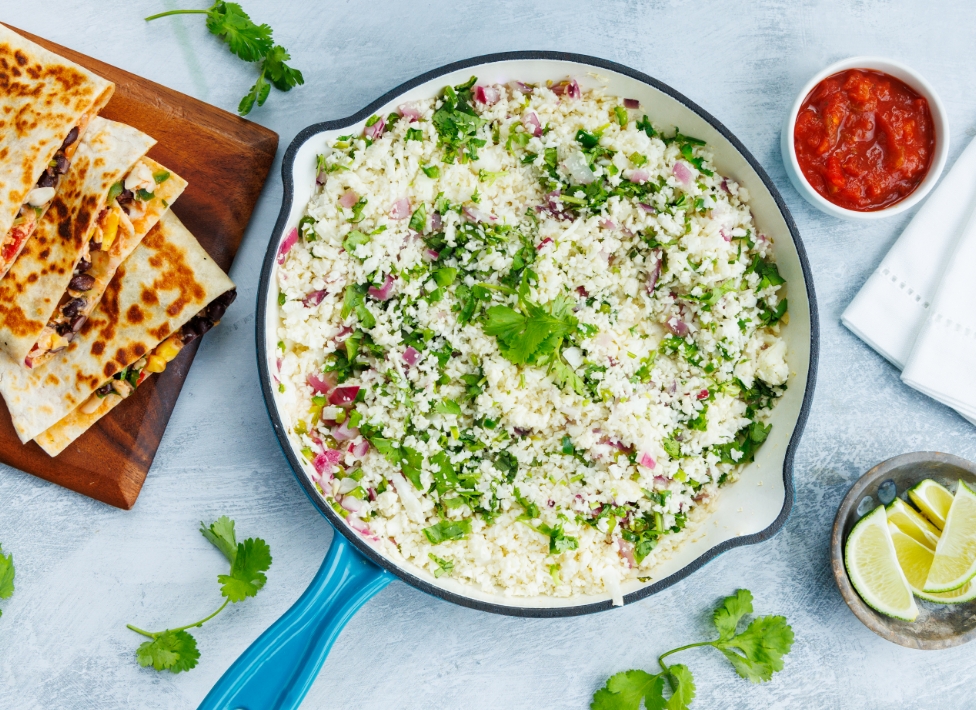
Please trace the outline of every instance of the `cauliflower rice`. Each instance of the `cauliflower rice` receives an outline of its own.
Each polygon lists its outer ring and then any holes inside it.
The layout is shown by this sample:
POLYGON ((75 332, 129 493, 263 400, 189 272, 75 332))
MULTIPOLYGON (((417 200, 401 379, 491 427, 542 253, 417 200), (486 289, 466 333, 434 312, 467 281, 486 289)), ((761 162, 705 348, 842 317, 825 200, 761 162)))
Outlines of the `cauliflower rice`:
POLYGON ((524 596, 610 593, 619 604, 622 581, 648 577, 656 562, 689 532, 688 520, 700 518, 723 484, 732 482, 770 432, 768 414, 787 381, 786 347, 779 330, 787 318, 782 279, 771 259, 770 241, 755 229, 745 188, 715 172, 705 143, 679 133, 663 135, 635 102, 580 89, 573 79, 546 86, 478 85, 473 80, 433 99, 404 105, 387 117, 372 117, 361 134, 336 138, 319 158, 318 186, 297 231, 285 238, 279 256, 280 322, 277 382, 287 421, 315 472, 316 487, 339 515, 385 555, 493 592, 524 596))

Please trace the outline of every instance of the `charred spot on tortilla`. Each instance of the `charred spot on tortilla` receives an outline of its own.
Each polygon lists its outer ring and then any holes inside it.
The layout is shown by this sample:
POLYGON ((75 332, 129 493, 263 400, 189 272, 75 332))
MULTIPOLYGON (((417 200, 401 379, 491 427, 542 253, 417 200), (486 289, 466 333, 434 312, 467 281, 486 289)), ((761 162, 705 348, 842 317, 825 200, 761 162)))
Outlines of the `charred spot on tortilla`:
POLYGON ((106 377, 110 377, 115 374, 118 369, 114 362, 110 361, 104 365, 103 372, 106 377))
POLYGON ((29 61, 26 55, 19 49, 14 52, 14 58, 18 65, 22 67, 28 65, 29 61))
POLYGON ((50 256, 51 251, 50 248, 44 248, 39 254, 40 258, 43 259, 48 259, 50 256))
POLYGON ((145 318, 145 316, 137 304, 132 304, 126 314, 127 320, 129 323, 136 324, 141 323, 145 318))
POLYGON ((45 384, 51 386, 55 386, 61 382, 58 377, 52 373, 49 373, 45 379, 45 384))
POLYGON ((150 306, 155 305, 159 303, 159 299, 154 292, 144 288, 141 293, 141 301, 145 304, 150 306))
POLYGON ((161 341, 170 334, 171 330, 168 323, 163 323, 158 327, 147 331, 156 341, 161 341))
POLYGON ((133 347, 133 352, 137 358, 141 357, 147 352, 147 348, 141 343, 136 343, 133 347))
POLYGON ((93 343, 91 349, 91 353, 96 356, 102 355, 105 349, 105 341, 98 340, 93 343))
POLYGON ((36 273, 32 273, 27 277, 27 281, 30 283, 36 282, 40 276, 36 273))
POLYGON ((129 361, 127 354, 126 348, 119 348, 116 353, 114 359, 119 362, 121 367, 124 367, 129 361))

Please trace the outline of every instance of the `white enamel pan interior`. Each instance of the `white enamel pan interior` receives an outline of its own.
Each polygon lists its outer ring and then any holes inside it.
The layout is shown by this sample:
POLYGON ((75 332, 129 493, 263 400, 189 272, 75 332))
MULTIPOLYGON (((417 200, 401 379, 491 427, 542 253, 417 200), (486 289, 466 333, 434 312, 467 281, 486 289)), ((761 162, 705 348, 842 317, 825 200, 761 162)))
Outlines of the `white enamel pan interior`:
POLYGON ((461 84, 474 74, 484 84, 518 79, 532 84, 575 77, 583 88, 604 86, 610 94, 637 99, 653 124, 666 132, 675 129, 708 142, 717 170, 748 188, 757 229, 772 239, 776 263, 787 284, 789 323, 782 329, 788 346, 789 387, 772 414, 772 432, 753 462, 745 468, 739 481, 722 489, 710 518, 668 559, 653 569, 650 580, 624 584, 625 602, 631 602, 672 585, 730 548, 762 542, 776 533, 787 519, 793 503, 792 467, 794 454, 806 419, 814 387, 818 348, 817 309, 809 267, 797 229, 780 195, 760 165, 726 128, 695 104, 662 83, 626 67, 592 57, 550 52, 516 52, 479 57, 437 69, 402 85, 350 118, 308 126, 291 144, 283 160, 284 201, 266 257, 258 297, 258 357, 263 389, 271 419, 284 451, 306 493, 332 525, 369 559, 419 589, 456 603, 492 612, 522 616, 565 616, 606 609, 611 607, 609 594, 568 597, 518 597, 486 592, 449 578, 438 579, 415 565, 394 562, 379 553, 368 541, 346 525, 317 492, 311 480, 312 469, 299 452, 299 446, 282 417, 271 375, 275 366, 278 322, 276 256, 282 237, 298 224, 315 185, 316 157, 338 135, 361 132, 367 119, 374 114, 387 115, 403 102, 434 97, 447 85, 461 84))

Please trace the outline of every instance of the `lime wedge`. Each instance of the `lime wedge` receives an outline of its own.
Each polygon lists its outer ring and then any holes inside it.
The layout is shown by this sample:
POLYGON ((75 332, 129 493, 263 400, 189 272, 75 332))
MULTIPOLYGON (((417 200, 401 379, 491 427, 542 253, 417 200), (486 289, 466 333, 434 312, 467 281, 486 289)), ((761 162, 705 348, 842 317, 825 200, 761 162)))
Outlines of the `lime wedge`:
POLYGON ((934 556, 934 551, 923 545, 893 524, 889 517, 889 529, 900 565, 915 595, 930 602, 946 604, 954 604, 970 601, 976 597, 976 580, 968 582, 956 590, 943 593, 925 593, 922 589, 934 556))
POLYGON ((900 566, 887 522, 885 507, 879 506, 859 521, 850 533, 845 546, 845 565, 852 584, 865 603, 881 614, 913 622, 919 613, 908 581, 900 566))
POLYGON ((948 512, 953 500, 953 496, 947 489, 927 478, 908 491, 909 498, 934 525, 940 530, 944 529, 948 512))
POLYGON ((901 499, 897 498, 887 507, 887 518, 889 523, 893 524, 903 533, 911 537, 920 543, 934 551, 937 544, 940 532, 925 518, 901 499))
POLYGON ((952 591, 960 588, 976 575, 976 494, 964 482, 960 481, 947 515, 944 529, 936 548, 934 558, 923 589, 927 593, 952 591))

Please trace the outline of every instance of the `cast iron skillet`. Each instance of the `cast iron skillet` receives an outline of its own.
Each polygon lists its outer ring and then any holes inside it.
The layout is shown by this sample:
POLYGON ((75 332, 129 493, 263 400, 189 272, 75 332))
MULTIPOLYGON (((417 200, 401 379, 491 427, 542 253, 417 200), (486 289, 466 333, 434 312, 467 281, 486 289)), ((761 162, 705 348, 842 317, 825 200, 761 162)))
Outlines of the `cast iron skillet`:
MULTIPOLYGON (((444 84, 463 82, 472 72, 489 81, 498 71, 533 82, 540 73, 554 80, 596 72, 649 97, 665 117, 698 126, 716 152, 716 163, 725 175, 724 160, 751 179, 757 223, 775 222, 777 260, 789 283, 791 324, 786 328, 793 386, 774 411, 774 430, 757 460, 772 463, 774 481, 766 481, 772 496, 751 489, 748 500, 767 495, 763 518, 750 529, 748 522, 661 579, 634 589, 624 596, 628 604, 669 587, 730 548, 765 541, 782 527, 793 504, 792 468, 794 453, 807 417, 815 382, 819 339, 815 296, 809 266, 796 226, 780 194, 757 161, 723 125, 691 101, 659 81, 621 65, 593 57, 557 52, 512 52, 477 57, 447 65, 406 82, 348 118, 311 125, 298 134, 285 153, 282 166, 283 202, 261 272, 257 308, 257 354, 262 388, 271 421, 285 455, 308 498, 338 532, 317 575, 298 601, 241 655, 218 682, 199 707, 206 710, 296 708, 309 689, 341 629, 359 607, 397 577, 423 591, 456 604, 500 614, 543 617, 570 616, 611 609, 611 599, 592 597, 581 603, 563 600, 503 598, 447 585, 416 568, 409 569, 382 556, 344 522, 318 494, 290 437, 276 400, 276 384, 271 370, 276 339, 272 318, 276 317, 273 277, 279 245, 286 231, 296 224, 305 203, 304 166, 310 151, 325 144, 322 135, 356 126, 375 113, 385 113, 420 90, 430 96, 444 84)), ((656 124, 655 108, 646 108, 656 124)))

